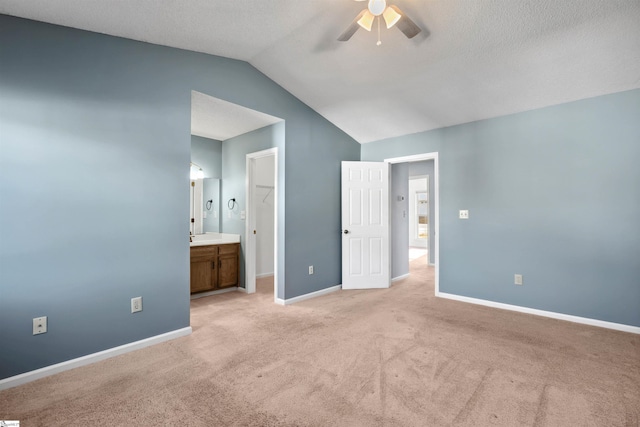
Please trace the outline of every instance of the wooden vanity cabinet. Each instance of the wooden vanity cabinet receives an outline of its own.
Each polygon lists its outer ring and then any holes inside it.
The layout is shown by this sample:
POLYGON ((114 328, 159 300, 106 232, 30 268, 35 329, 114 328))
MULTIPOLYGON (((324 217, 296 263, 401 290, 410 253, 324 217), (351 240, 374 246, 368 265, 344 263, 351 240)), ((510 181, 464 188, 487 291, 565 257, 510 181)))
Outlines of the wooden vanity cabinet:
POLYGON ((219 245, 218 260, 218 278, 217 285, 220 289, 234 286, 238 286, 239 276, 239 244, 229 244, 225 245, 219 245))
POLYGON ((190 249, 190 285, 191 293, 210 291, 236 286, 238 286, 239 274, 239 243, 201 246, 192 246, 190 249))

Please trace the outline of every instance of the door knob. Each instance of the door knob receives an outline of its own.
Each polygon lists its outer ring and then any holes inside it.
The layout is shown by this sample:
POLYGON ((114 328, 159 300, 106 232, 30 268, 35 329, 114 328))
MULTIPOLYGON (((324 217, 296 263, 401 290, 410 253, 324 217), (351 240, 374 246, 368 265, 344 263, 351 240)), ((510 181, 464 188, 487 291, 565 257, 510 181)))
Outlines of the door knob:
POLYGON ((349 234, 349 230, 344 230, 344 234, 349 234))

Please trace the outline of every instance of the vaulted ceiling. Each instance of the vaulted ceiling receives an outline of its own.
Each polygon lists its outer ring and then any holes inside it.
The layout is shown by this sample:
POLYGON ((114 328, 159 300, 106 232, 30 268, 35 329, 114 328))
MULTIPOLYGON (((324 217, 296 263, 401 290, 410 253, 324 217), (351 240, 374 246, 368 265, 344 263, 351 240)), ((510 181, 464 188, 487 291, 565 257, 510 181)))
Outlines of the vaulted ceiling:
POLYGON ((361 143, 483 119, 640 87, 640 0, 392 0, 424 30, 413 39, 408 39, 395 28, 381 28, 382 45, 376 46, 377 34, 360 29, 349 42, 338 42, 337 38, 367 3, 350 0, 91 0, 0 0, 1 13, 163 45, 228 57, 247 61, 361 143))

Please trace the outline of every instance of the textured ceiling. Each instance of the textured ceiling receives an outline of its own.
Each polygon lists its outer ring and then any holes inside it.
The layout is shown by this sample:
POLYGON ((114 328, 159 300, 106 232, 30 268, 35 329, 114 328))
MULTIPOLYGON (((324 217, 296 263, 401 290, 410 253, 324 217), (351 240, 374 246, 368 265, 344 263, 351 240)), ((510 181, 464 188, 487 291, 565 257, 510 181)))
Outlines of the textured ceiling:
POLYGON ((382 30, 382 46, 376 46, 376 34, 359 30, 349 42, 336 42, 337 38, 367 3, 350 0, 165 0, 0 0, 0 12, 12 15, 144 41, 244 60, 250 63, 361 143, 528 110, 640 87, 640 0, 392 0, 425 31, 409 41, 396 28, 382 30))
POLYGON ((210 96, 196 91, 192 91, 191 106, 191 134, 207 138, 223 141, 272 124, 283 120, 278 118, 216 98, 210 96))

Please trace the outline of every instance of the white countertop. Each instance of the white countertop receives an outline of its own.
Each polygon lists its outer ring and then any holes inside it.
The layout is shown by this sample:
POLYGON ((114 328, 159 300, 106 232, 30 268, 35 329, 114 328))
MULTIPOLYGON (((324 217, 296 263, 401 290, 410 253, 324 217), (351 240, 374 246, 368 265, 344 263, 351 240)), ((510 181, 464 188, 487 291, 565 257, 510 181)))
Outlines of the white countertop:
POLYGON ((240 235, 236 234, 216 233, 208 233, 204 234, 191 236, 192 240, 190 243, 190 246, 200 246, 221 244, 234 243, 240 243, 240 235))

